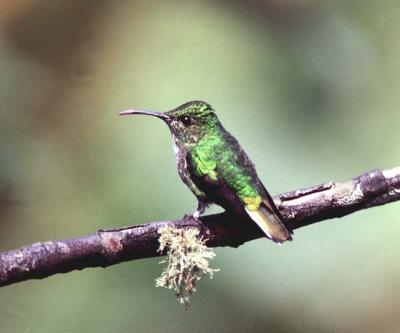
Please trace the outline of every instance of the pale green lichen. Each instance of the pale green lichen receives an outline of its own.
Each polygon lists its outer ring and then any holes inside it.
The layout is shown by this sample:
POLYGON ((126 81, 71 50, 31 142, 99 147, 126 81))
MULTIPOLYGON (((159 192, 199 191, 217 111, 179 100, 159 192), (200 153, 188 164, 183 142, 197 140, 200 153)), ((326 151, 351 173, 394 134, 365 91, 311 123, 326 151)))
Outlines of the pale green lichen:
POLYGON ((198 237, 200 231, 194 228, 186 229, 178 229, 172 226, 168 226, 159 230, 159 247, 158 251, 162 252, 166 251, 167 258, 159 263, 167 263, 167 266, 159 278, 156 279, 156 287, 164 287, 172 290, 177 297, 179 302, 187 308, 190 304, 190 297, 196 290, 196 286, 198 281, 207 274, 212 278, 214 273, 219 269, 213 269, 209 267, 209 260, 215 257, 215 253, 205 245, 206 240, 198 237))

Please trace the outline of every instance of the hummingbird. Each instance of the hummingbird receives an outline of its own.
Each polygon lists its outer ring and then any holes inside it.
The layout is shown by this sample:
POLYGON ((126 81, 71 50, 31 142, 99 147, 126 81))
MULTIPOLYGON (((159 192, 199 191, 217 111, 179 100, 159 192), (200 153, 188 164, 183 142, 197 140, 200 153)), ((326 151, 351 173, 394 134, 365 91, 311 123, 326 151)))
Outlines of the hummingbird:
POLYGON ((181 105, 173 110, 165 112, 158 112, 142 110, 127 110, 120 113, 120 115, 136 115, 140 114, 157 117, 165 122, 169 128, 172 136, 178 172, 182 180, 198 199, 198 208, 193 214, 193 218, 197 219, 204 213, 207 206, 211 204, 216 204, 240 217, 249 218, 254 221, 268 238, 278 243, 292 239, 291 234, 282 222, 281 216, 272 198, 260 180, 250 159, 237 140, 223 127, 211 105, 203 101, 192 101, 181 105))

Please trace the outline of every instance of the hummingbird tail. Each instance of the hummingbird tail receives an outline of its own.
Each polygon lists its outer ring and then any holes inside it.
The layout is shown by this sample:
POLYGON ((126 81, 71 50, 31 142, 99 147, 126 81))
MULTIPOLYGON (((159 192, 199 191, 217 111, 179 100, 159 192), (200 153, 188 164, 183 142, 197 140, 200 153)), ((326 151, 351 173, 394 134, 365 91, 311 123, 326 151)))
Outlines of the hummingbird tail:
POLYGON ((288 240, 292 240, 291 234, 282 222, 278 215, 274 211, 272 207, 267 200, 263 200, 260 206, 257 210, 252 210, 245 208, 246 212, 250 217, 260 228, 265 234, 268 238, 278 243, 282 243, 288 240))

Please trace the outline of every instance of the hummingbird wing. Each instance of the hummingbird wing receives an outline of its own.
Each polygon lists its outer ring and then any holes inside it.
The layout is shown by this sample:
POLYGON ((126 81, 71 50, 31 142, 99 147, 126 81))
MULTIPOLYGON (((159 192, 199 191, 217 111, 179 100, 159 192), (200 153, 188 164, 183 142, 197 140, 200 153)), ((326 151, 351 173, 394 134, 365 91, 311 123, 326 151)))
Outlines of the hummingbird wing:
MULTIPOLYGON (((198 145, 192 152, 189 157, 189 163, 192 167, 194 175, 194 181, 209 198, 209 200, 222 206, 226 209, 232 209, 243 212, 249 216, 260 228, 268 238, 276 242, 281 243, 287 240, 291 240, 290 233, 282 222, 278 210, 275 205, 273 200, 257 176, 255 169, 249 158, 239 145, 215 146, 207 144, 208 145, 198 145)), ((236 140, 231 135, 230 140, 236 140)))

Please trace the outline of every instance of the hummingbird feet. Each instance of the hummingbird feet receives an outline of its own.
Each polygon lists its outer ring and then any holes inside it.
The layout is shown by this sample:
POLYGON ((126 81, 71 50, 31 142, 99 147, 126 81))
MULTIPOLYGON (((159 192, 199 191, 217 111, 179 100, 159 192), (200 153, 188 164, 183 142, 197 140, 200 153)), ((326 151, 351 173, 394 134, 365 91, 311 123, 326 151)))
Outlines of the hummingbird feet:
POLYGON ((201 222, 200 221, 199 217, 205 212, 206 204, 203 204, 205 203, 199 201, 198 204, 197 210, 192 214, 185 214, 183 218, 184 219, 188 219, 190 218, 196 220, 197 222, 201 222))

